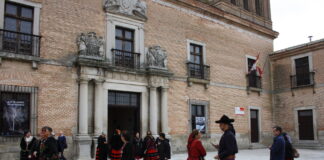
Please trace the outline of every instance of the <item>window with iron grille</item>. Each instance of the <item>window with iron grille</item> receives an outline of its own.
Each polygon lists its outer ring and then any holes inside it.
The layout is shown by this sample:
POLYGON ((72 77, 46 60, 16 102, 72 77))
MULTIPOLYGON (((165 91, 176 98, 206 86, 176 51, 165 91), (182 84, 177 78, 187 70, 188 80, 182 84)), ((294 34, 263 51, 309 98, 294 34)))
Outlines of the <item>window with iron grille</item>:
POLYGON ((249 0, 243 0, 243 6, 245 10, 249 10, 249 0))
POLYGON ((192 104, 191 107, 191 126, 192 130, 196 129, 202 132, 202 133, 206 133, 206 116, 205 105, 196 105, 192 104))
POLYGON ((132 68, 139 62, 139 55, 138 53, 134 53, 134 31, 130 29, 120 27, 116 27, 115 34, 115 49, 113 49, 113 53, 114 61, 115 65, 118 66, 132 68))
POLYGON ((256 60, 251 58, 247 58, 248 76, 247 74, 248 83, 248 87, 259 88, 261 88, 261 77, 257 75, 257 71, 256 70, 252 70, 252 68, 256 60))
POLYGON ((139 97, 140 97, 139 93, 126 92, 110 91, 108 93, 108 103, 110 106, 127 107, 138 107, 140 102, 139 97))
POLYGON ((262 6, 261 0, 255 0, 255 2, 256 14, 260 16, 262 15, 262 8, 261 4, 262 6))
POLYGON ((309 58, 308 56, 300 58, 296 59, 295 58, 295 62, 296 78, 297 86, 307 85, 311 84, 310 70, 309 65, 309 58))
POLYGON ((33 8, 22 5, 18 5, 20 4, 6 2, 5 5, 4 26, 4 30, 7 31, 3 33, 3 50, 14 52, 18 52, 24 54, 32 54, 33 30, 33 16, 34 18, 33 8))
POLYGON ((189 76, 192 77, 202 79, 204 75, 203 74, 204 65, 203 67, 203 53, 202 46, 194 44, 190 44, 190 63, 188 64, 189 72, 189 76))

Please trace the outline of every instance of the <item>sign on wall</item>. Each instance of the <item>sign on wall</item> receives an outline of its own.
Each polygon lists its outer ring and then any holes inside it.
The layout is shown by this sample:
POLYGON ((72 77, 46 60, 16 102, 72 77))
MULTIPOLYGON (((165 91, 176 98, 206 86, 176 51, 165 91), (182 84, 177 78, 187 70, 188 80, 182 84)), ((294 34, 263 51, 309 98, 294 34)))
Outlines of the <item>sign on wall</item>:
POLYGON ((243 107, 235 107, 235 114, 238 115, 244 115, 245 113, 245 108, 243 107))

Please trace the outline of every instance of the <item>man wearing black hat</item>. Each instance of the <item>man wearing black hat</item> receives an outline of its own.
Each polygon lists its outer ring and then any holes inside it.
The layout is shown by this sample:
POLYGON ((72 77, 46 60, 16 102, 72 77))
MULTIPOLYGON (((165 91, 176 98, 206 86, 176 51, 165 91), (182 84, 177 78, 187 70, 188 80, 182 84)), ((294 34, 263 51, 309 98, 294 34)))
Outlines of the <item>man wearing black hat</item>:
POLYGON ((230 123, 234 122, 234 119, 231 119, 225 115, 223 115, 220 120, 214 122, 219 123, 219 125, 220 129, 224 132, 219 143, 218 154, 219 155, 215 156, 215 159, 224 160, 235 160, 235 154, 238 153, 238 149, 236 139, 231 127, 233 125, 230 123))

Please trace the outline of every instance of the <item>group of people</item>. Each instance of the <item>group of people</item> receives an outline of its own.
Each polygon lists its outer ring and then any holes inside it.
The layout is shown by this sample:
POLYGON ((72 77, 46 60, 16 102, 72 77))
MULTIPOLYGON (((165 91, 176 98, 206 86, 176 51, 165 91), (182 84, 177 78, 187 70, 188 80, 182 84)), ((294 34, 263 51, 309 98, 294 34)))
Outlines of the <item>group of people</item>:
POLYGON ((274 138, 273 143, 270 147, 269 145, 270 153, 270 160, 292 160, 299 157, 299 153, 297 151, 292 145, 291 139, 287 133, 282 132, 282 128, 278 126, 274 126, 276 127, 273 127, 273 132, 274 138))
MULTIPOLYGON (((218 155, 215 156, 214 159, 223 160, 235 160, 235 156, 238 152, 237 142, 235 136, 235 130, 233 126, 234 119, 231 119, 225 115, 223 115, 220 120, 216 121, 219 125, 220 129, 224 132, 222 136, 218 145, 212 144, 218 151, 218 155)), ((273 133, 274 137, 273 144, 269 146, 270 152, 270 160, 292 160, 295 158, 299 157, 299 153, 297 151, 292 145, 291 139, 287 134, 282 132, 282 128, 276 125, 273 129, 273 133)), ((197 130, 193 130, 188 139, 187 149, 188 151, 188 156, 187 160, 203 160, 206 155, 206 151, 202 144, 200 140, 202 134, 197 130)))
MULTIPOLYGON (((142 159, 147 160, 167 160, 171 158, 171 153, 170 144, 164 133, 160 133, 158 138, 155 139, 150 131, 148 131, 146 136, 143 140, 138 132, 133 136, 127 131, 123 131, 116 129, 108 142, 107 137, 103 132, 98 138, 98 142, 95 160, 107 160, 108 156, 112 160, 138 160, 142 159)), ((56 140, 52 128, 46 126, 42 128, 40 135, 40 139, 37 139, 31 135, 30 131, 25 132, 20 144, 21 150, 20 156, 22 160, 65 160, 63 153, 67 146, 66 139, 62 131, 56 140)), ((211 144, 218 150, 218 154, 213 158, 219 160, 235 160, 235 156, 238 152, 237 142, 235 136, 235 130, 233 126, 234 119, 231 119, 224 114, 219 121, 214 121, 219 124, 220 129, 224 132, 218 144, 211 144)), ((297 150, 293 148, 290 137, 285 133, 282 132, 282 127, 277 126, 273 127, 274 143, 269 147, 270 151, 270 160, 292 160, 299 156, 297 150)), ((194 130, 189 136, 187 146, 188 156, 187 160, 203 160, 206 155, 206 151, 200 140, 202 136, 201 132, 197 130, 194 130)))
POLYGON ((148 131, 146 137, 143 139, 141 138, 139 133, 137 132, 134 137, 127 131, 123 131, 116 129, 113 134, 111 138, 107 142, 107 136, 103 133, 99 136, 98 140, 98 144, 96 152, 96 160, 107 160, 108 156, 112 160, 138 160, 142 159, 147 160, 166 160, 171 158, 171 153, 169 141, 166 137, 164 133, 160 133, 158 138, 156 140, 150 131, 148 131))
POLYGON ((21 152, 20 153, 20 159, 23 160, 49 160, 47 159, 56 160, 65 160, 64 154, 64 149, 68 148, 67 147, 67 144, 66 139, 62 131, 59 134, 58 138, 56 139, 52 129, 51 127, 46 126, 41 129, 40 135, 40 139, 36 139, 38 138, 32 136, 30 131, 26 131, 23 136, 20 143, 21 152))
MULTIPOLYGON (((225 115, 223 115, 220 120, 214 122, 218 123, 220 128, 224 133, 221 138, 219 144, 212 144, 218 151, 218 155, 217 155, 213 158, 220 160, 235 160, 235 154, 238 153, 238 149, 236 140, 235 135, 235 130, 232 124, 233 121, 234 123, 234 119, 231 119, 225 115)), ((188 151, 188 156, 187 160, 203 160, 206 155, 206 151, 201 142, 200 139, 202 135, 198 130, 193 130, 188 139, 187 149, 188 151)))

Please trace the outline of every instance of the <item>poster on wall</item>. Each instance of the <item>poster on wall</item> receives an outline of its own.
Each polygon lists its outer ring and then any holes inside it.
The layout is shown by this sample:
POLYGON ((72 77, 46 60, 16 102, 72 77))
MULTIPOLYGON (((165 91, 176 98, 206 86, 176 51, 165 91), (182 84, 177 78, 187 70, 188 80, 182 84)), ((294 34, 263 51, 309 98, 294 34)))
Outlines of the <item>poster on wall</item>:
POLYGON ((196 125, 196 129, 203 133, 205 133, 206 125, 206 121, 205 117, 196 117, 195 119, 196 125))
POLYGON ((26 121, 28 124, 28 110, 26 113, 26 108, 25 103, 24 101, 20 101, 8 100, 9 101, 4 101, 2 102, 3 106, 3 112, 2 116, 4 128, 2 128, 2 134, 9 135, 13 135, 22 134, 26 128, 27 127, 28 129, 28 126, 26 126, 26 121))
POLYGON ((245 111, 244 107, 235 107, 235 114, 238 115, 244 115, 245 114, 244 109, 245 111))

